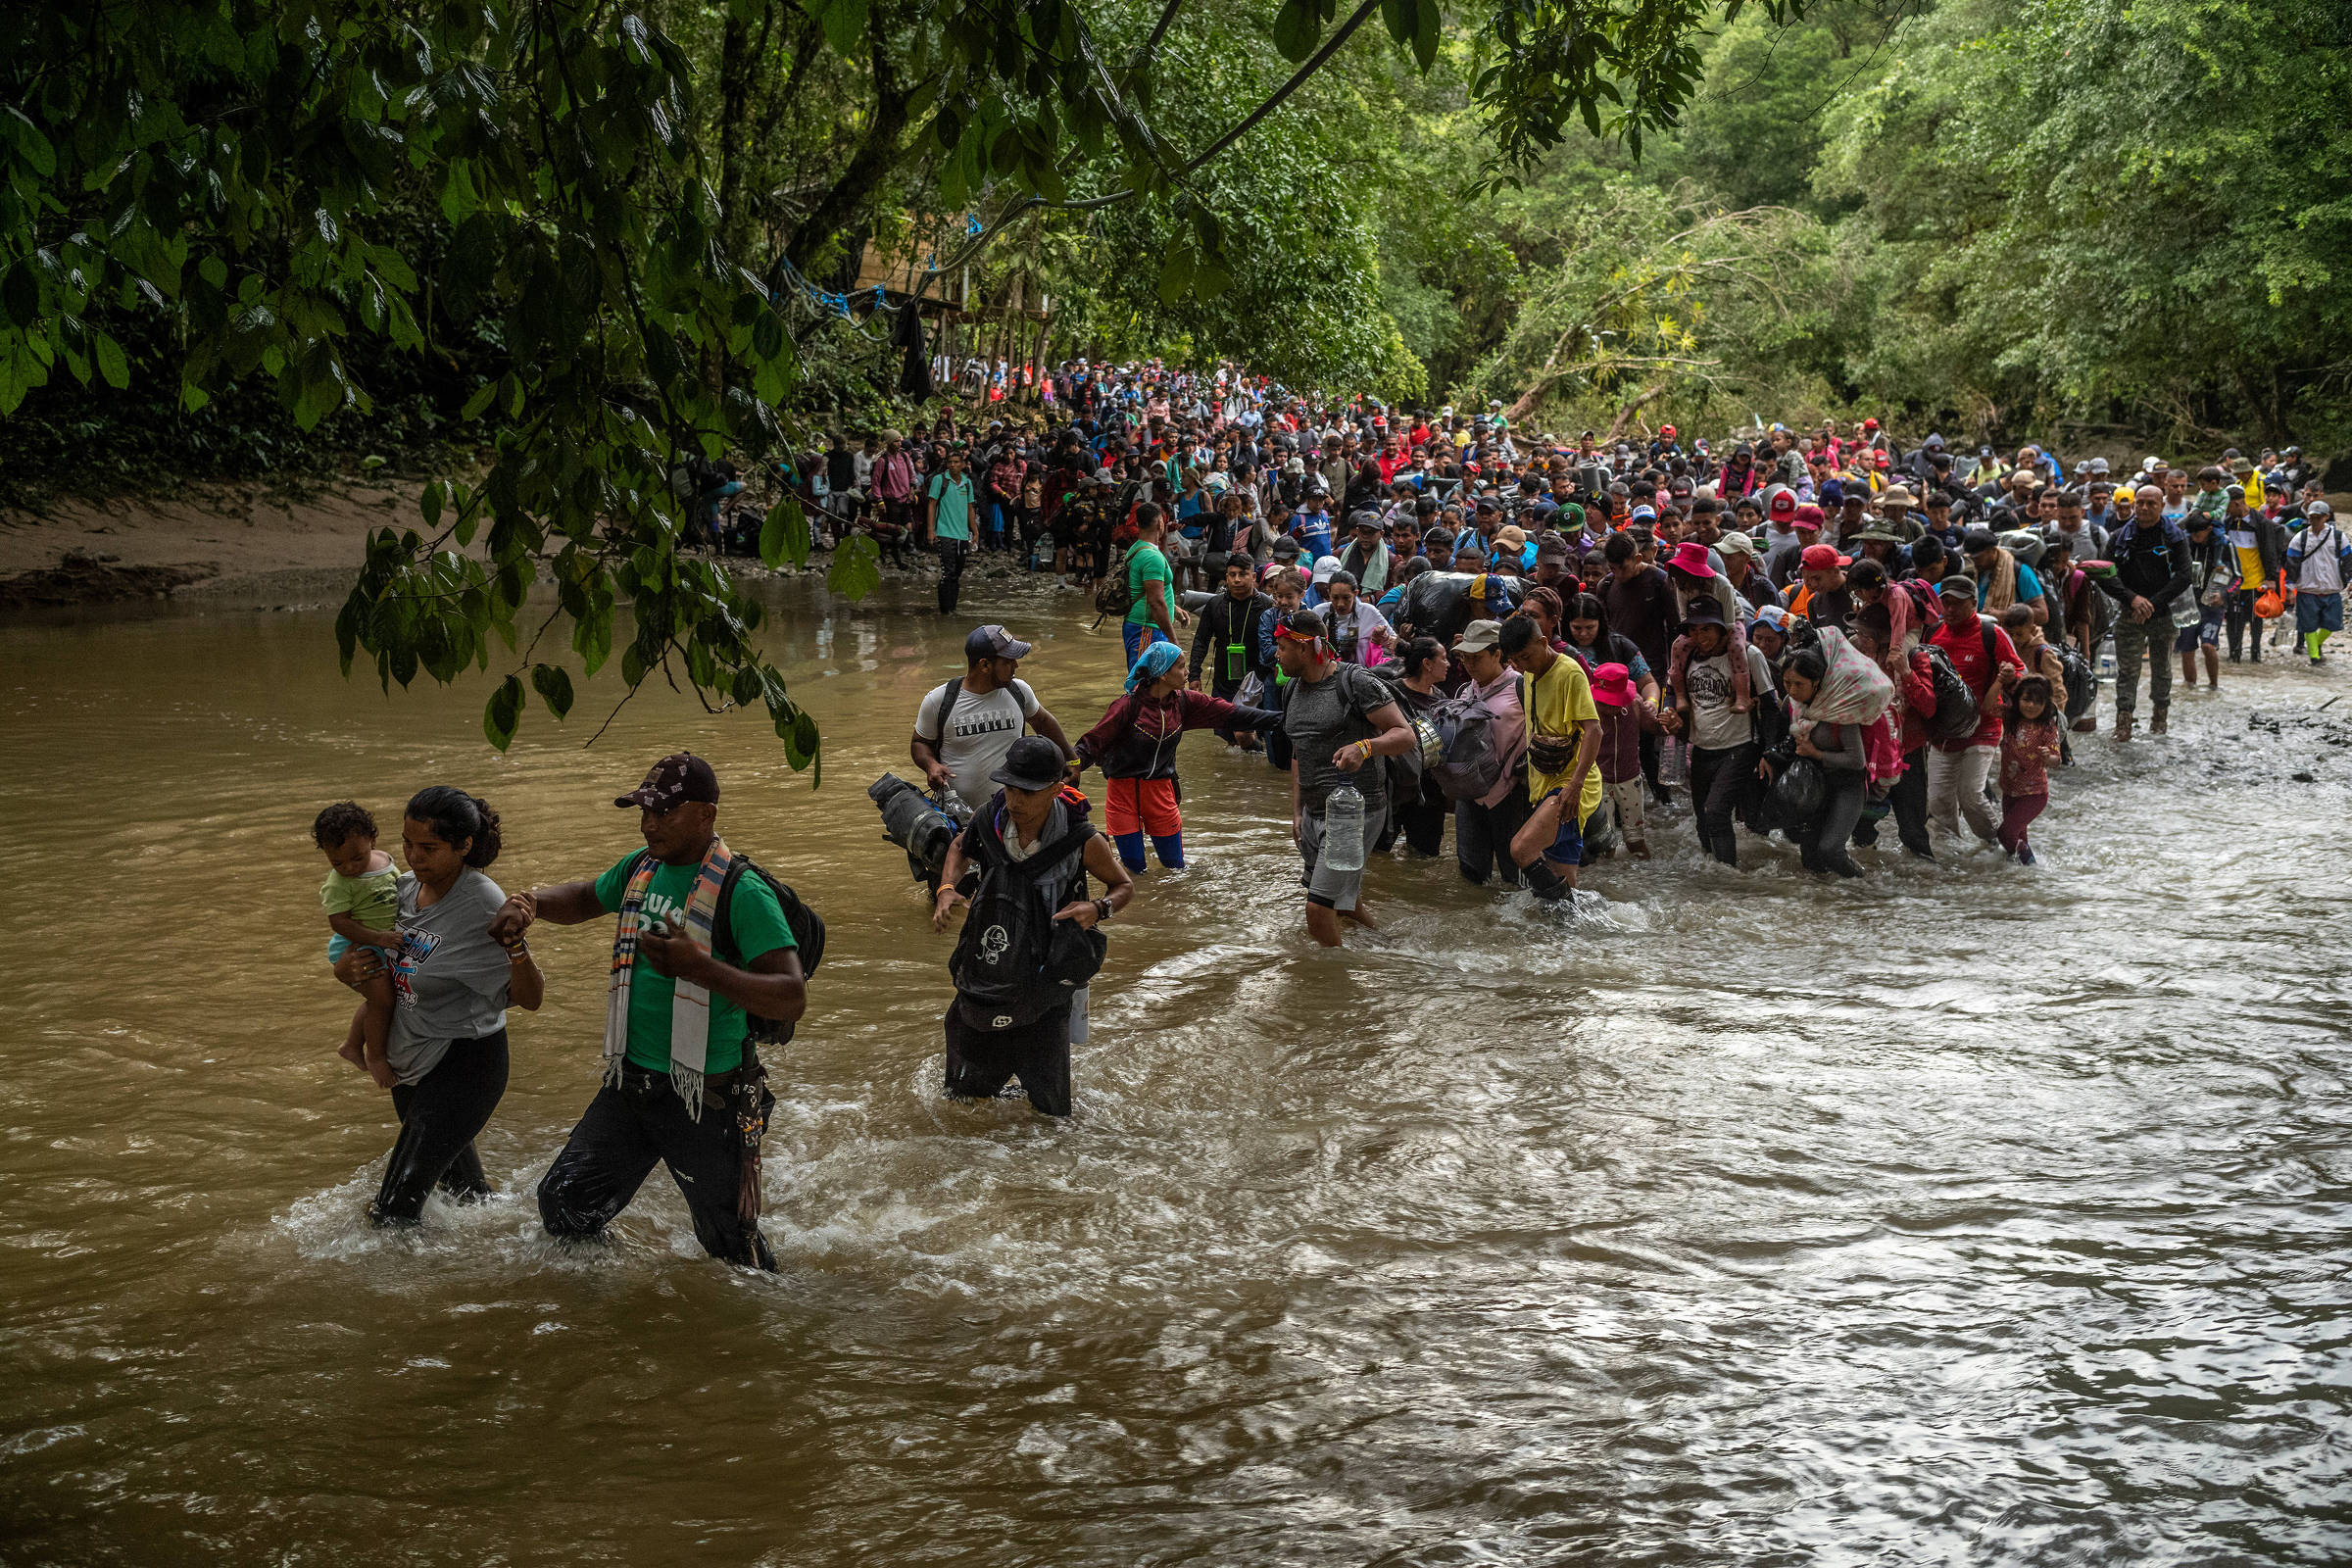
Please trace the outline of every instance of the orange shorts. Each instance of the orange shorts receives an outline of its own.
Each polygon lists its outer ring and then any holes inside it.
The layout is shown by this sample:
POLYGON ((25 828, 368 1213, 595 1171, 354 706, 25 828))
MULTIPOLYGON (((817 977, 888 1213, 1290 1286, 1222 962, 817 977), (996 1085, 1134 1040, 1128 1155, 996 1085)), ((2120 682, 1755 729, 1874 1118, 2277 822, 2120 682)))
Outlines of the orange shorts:
POLYGON ((1144 831, 1154 837, 1166 837, 1181 831, 1182 822, 1174 778, 1154 779, 1113 779, 1106 781, 1104 815, 1107 828, 1114 836, 1144 831))

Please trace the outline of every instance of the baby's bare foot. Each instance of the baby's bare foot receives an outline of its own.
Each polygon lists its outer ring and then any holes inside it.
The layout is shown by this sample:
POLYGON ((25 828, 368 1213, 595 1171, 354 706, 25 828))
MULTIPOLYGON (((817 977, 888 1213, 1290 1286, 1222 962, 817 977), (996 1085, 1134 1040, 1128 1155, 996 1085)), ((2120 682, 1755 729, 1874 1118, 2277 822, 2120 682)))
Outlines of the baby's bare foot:
POLYGON ((361 1046, 346 1041, 337 1052, 338 1056, 357 1067, 365 1068, 365 1059, 361 1046))

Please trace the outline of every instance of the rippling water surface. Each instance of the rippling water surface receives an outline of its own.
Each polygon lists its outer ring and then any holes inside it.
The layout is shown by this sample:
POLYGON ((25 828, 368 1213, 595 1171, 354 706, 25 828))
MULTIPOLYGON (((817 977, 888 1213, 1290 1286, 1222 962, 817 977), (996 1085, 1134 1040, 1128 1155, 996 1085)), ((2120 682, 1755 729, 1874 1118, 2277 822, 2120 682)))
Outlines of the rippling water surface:
MULTIPOLYGON (((2352 1557, 2352 1146, 2343 865, 2352 755, 2309 709, 2344 682, 2278 665, 2180 705, 2169 743, 2083 747, 2024 872, 1984 855, 1930 868, 1866 855, 1868 879, 1836 887, 1768 850, 1736 874, 1696 860, 1679 817, 1656 863, 1601 869, 1572 921, 1457 885, 1446 865, 1376 865, 1381 933, 1337 956, 1304 946, 1279 776, 1196 736, 1184 763, 1191 870, 1153 873, 1116 925, 1068 1125, 938 1097, 946 953, 862 790, 903 756, 918 695, 956 669, 962 623, 915 615, 912 595, 859 609, 782 600, 768 643, 826 730, 826 784, 790 773, 760 724, 649 690, 585 753, 600 707, 558 728, 536 710, 508 758, 481 742, 483 684, 385 696, 335 673, 327 614, 229 614, 0 629, 0 829, 19 933, 0 973, 0 1554, 20 1562, 934 1563, 2340 1563, 2352 1557), (702 1261, 677 1197, 658 1173, 606 1249, 566 1252, 542 1239, 528 1192, 595 1087, 605 932, 541 933, 551 1004, 516 1021, 513 1086, 480 1146, 503 1199, 387 1237, 361 1223, 394 1129, 388 1102, 332 1055, 349 1007, 323 968, 310 815, 349 794, 387 819, 425 782, 465 783, 506 813, 508 886, 593 873, 636 842, 611 799, 655 756, 689 742, 720 765, 728 839, 780 868, 826 915, 832 936, 800 1041, 777 1066, 768 1225, 785 1270, 762 1280, 702 1261)), ((1025 671, 1073 734, 1115 693, 1116 649, 1064 600, 1005 589, 981 604, 1041 643, 1025 671)))

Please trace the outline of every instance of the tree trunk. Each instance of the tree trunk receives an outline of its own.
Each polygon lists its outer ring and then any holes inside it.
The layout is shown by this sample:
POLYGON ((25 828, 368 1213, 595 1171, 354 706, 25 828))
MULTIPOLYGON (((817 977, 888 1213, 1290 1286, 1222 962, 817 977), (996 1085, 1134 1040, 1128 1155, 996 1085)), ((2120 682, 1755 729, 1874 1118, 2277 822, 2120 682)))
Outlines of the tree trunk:
POLYGON ((1638 396, 1622 405, 1614 416, 1602 440, 1613 443, 1623 435, 1629 423, 1643 406, 1660 395, 1665 390, 1667 382, 1662 380, 1643 389, 1638 396))
POLYGON ((806 274, 813 257, 857 215, 880 182, 902 158, 901 140, 906 125, 909 97, 889 53, 881 7, 869 11, 868 27, 870 65, 875 100, 863 138, 835 180, 800 221, 786 250, 790 260, 806 274))
MULTIPOLYGON (((746 143, 752 88, 759 53, 752 30, 740 12, 730 6, 722 36, 719 80, 719 114, 716 127, 720 168, 718 195, 722 213, 722 239, 728 255, 743 259, 750 216, 745 195, 750 156, 746 143)), ((758 31, 760 42, 765 40, 769 23, 763 19, 758 31)))

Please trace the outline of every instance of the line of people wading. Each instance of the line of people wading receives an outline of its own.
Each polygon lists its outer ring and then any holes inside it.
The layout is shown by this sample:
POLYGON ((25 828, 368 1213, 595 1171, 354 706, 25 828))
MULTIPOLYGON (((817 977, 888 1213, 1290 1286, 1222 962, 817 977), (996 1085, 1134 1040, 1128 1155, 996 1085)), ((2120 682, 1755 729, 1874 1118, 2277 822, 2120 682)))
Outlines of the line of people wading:
MULTIPOLYGON (((1532 441, 1515 497, 1472 479, 1445 512, 1413 498, 1351 512, 1341 556, 1318 495, 1296 516, 1230 534, 1207 558, 1174 540, 1162 506, 1137 498, 1109 527, 1105 612, 1121 613, 1127 690, 1074 743, 1017 671, 1032 647, 995 623, 968 634, 963 671, 920 700, 907 754, 922 785, 887 774, 868 791, 946 932, 963 905, 944 1023, 945 1093, 969 1100, 1019 1090, 1046 1116, 1071 1112, 1070 1046, 1086 1041, 1088 988, 1139 873, 1186 865, 1176 757, 1184 734, 1203 729, 1286 771, 1307 933, 1326 947, 1372 920, 1361 890, 1368 858, 1441 855, 1449 820, 1459 875, 1564 904, 1596 858, 1649 855, 1649 815, 1684 786, 1698 847, 1737 865, 1740 831, 1792 842, 1806 870, 1851 878, 1888 816, 1905 853, 1928 858, 1961 824, 2019 862, 2075 735, 2095 730, 2092 656, 2114 635, 2118 741, 2130 741, 2140 662, 2150 665, 2154 730, 2166 727, 2172 640, 2185 684, 2218 684, 2217 641, 2295 610, 2300 650, 2319 666, 2352 559, 2327 501, 2291 463, 2270 476, 2301 509, 2291 538, 2251 512, 2247 462, 2182 478, 2154 461, 2103 534, 2032 447, 2009 482, 2056 511, 2041 531, 1952 524, 1943 454, 1922 448, 1925 520, 1886 468, 1885 437, 1867 420, 1853 446, 1774 441, 1791 484, 1764 484, 1741 446, 1717 479, 1696 485, 1669 428, 1644 457, 1532 441), (1179 562, 1219 585, 1180 595, 1179 562), (1103 776, 1102 819, 1081 785, 1089 768, 1103 776)), ((529 928, 614 918, 600 1087, 536 1189, 545 1228, 560 1240, 598 1238, 662 1162, 712 1257, 773 1270, 760 1227, 760 1146, 772 1102, 758 1052, 789 1041, 822 953, 824 924, 790 889, 719 837, 719 782, 707 760, 678 752, 613 804, 638 812, 645 845, 589 878, 507 894, 486 874, 501 851, 497 811, 447 785, 420 791, 403 809, 401 876, 363 807, 339 802, 317 816, 332 972, 362 998, 341 1054, 390 1094, 401 1127, 369 1213, 380 1224, 416 1223, 435 1188, 464 1202, 492 1192, 474 1146, 508 1081, 507 1009, 543 1002, 529 928)))

